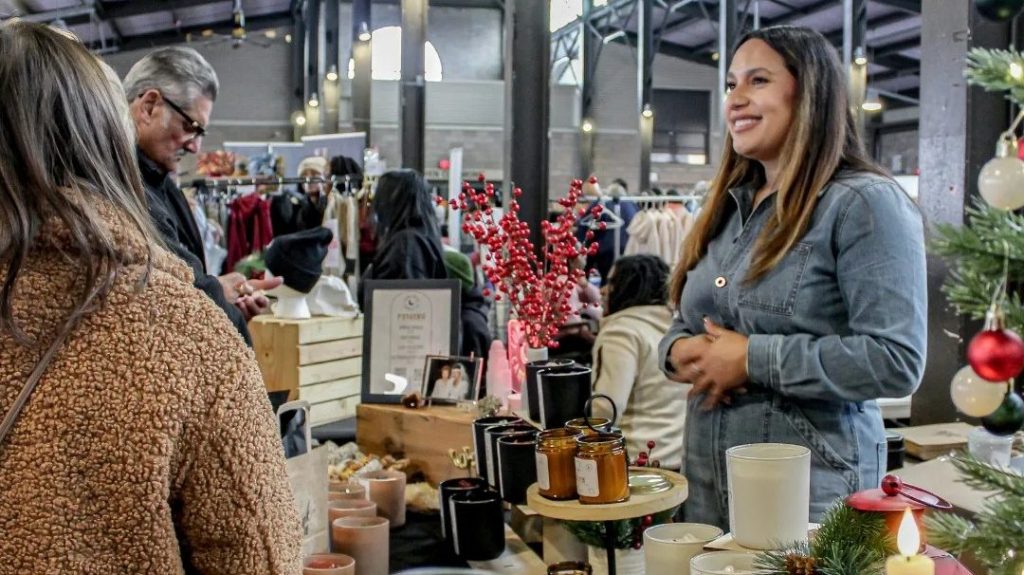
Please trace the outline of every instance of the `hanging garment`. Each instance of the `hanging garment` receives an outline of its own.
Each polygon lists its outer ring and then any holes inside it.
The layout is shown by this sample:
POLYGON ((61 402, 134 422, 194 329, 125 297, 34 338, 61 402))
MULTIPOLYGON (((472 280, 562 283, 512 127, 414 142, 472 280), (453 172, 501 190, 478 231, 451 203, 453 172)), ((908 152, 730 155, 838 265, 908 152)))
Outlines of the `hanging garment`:
POLYGON ((270 215, 270 203, 257 194, 253 193, 233 200, 229 205, 228 236, 228 254, 225 271, 233 271, 236 264, 245 257, 255 252, 263 250, 273 238, 273 233, 270 215))
POLYGON ((204 247, 205 264, 208 273, 212 275, 220 275, 223 264, 227 255, 227 250, 219 244, 223 236, 223 231, 217 223, 208 219, 206 212, 198 202, 193 208, 193 212, 204 247))
POLYGON ((650 210, 643 210, 635 215, 628 229, 630 237, 623 255, 636 255, 641 254, 660 255, 660 242, 658 221, 650 210))

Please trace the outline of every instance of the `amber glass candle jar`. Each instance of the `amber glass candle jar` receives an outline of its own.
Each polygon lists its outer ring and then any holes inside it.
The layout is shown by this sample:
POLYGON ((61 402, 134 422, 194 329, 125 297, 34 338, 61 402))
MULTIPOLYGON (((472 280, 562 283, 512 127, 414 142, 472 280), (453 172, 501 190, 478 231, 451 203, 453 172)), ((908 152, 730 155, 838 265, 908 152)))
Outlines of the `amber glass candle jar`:
POLYGON ((564 427, 575 430, 585 435, 593 435, 598 432, 605 433, 611 432, 612 426, 611 420, 601 417, 592 417, 588 418, 578 418, 567 421, 564 427), (588 419, 590 424, 597 432, 588 427, 587 423, 588 419))
POLYGON ((536 462, 539 494, 547 498, 557 500, 569 500, 576 498, 576 481, 574 460, 577 450, 577 439, 581 434, 577 431, 564 428, 557 428, 544 431, 537 435, 536 462))
POLYGON ((577 437, 577 453, 575 457, 576 486, 580 502, 584 504, 603 504, 621 502, 629 499, 628 471, 624 437, 620 434, 602 434, 577 437))
POLYGON ((588 563, 580 561, 566 561, 549 565, 547 569, 547 575, 592 575, 592 568, 588 563))

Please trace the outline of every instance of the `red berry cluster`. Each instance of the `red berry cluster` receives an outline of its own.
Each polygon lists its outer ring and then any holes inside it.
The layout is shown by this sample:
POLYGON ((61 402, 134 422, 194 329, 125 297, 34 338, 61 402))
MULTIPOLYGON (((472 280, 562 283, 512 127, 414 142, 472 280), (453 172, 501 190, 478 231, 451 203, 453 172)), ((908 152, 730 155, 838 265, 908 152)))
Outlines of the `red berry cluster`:
MULTIPOLYGON (((495 191, 493 183, 486 183, 483 193, 476 191, 470 183, 464 182, 459 198, 448 201, 450 208, 464 212, 462 231, 472 236, 479 245, 486 248, 482 267, 487 278, 495 287, 495 302, 507 298, 513 315, 524 324, 528 344, 532 347, 558 347, 555 338, 559 329, 574 311, 569 303, 570 296, 586 275, 582 268, 570 268, 570 262, 578 257, 597 254, 598 244, 591 241, 595 235, 588 230, 585 243, 579 242, 575 235, 577 221, 588 213, 585 209, 576 210, 577 202, 582 195, 583 181, 576 178, 571 184, 568 196, 557 201, 565 209, 554 223, 543 220, 541 233, 544 243, 542 259, 538 257, 533 243, 529 240, 530 232, 528 224, 518 219, 522 189, 514 188, 508 208, 499 220, 495 221, 493 203, 495 191)), ((604 207, 597 203, 590 211, 598 219, 604 207)), ((482 174, 477 178, 481 184, 486 180, 482 174)), ((438 196, 437 202, 440 206, 446 201, 438 196)), ((490 290, 484 290, 484 296, 491 296, 490 290)), ((599 229, 605 229, 605 224, 600 222, 599 229)), ((589 182, 596 183, 597 179, 592 177, 589 182)))
POLYGON ((643 534, 646 529, 652 526, 654 519, 652 515, 644 515, 641 519, 639 523, 633 531, 633 538, 632 545, 633 549, 638 550, 642 548, 643 544, 643 534))
POLYGON ((648 451, 641 451, 638 455, 633 465, 639 467, 654 467, 656 468, 660 467, 660 460, 651 460, 649 453, 654 451, 653 450, 656 445, 656 441, 651 440, 646 443, 648 451))

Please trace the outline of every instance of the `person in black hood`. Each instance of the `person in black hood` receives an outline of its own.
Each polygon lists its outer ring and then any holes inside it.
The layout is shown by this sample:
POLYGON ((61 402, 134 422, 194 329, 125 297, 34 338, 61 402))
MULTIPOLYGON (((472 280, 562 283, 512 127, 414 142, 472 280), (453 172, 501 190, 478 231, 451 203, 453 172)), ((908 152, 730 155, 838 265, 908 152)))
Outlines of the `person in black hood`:
MULTIPOLYGON (((413 170, 398 170, 385 173, 379 178, 373 200, 373 208, 377 219, 376 232, 378 240, 376 256, 364 275, 364 279, 447 279, 440 238, 440 232, 428 186, 421 176, 413 170)), ((364 299, 360 285, 360 302, 364 299)))

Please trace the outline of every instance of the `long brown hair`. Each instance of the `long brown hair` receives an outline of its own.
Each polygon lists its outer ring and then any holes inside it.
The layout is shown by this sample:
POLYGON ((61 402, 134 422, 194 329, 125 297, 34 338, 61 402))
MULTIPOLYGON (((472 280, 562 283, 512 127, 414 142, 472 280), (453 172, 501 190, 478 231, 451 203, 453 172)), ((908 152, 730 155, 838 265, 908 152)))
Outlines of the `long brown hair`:
POLYGON ((8 333, 25 346, 44 343, 27 337, 13 317, 12 300, 22 269, 38 239, 41 227, 47 219, 60 218, 72 245, 65 255, 81 270, 81 280, 75 281, 76 303, 55 334, 45 334, 52 339, 37 369, 46 367, 62 341, 82 318, 96 309, 113 287, 121 270, 119 250, 110 229, 115 226, 134 226, 148 245, 147 266, 136 287, 141 289, 148 280, 156 236, 149 220, 132 140, 128 134, 124 96, 111 82, 97 59, 79 42, 44 25, 12 20, 0 26, 0 93, 8 95, 0 109, 0 261, 6 274, 0 294, 0 333, 8 333), (119 222, 104 222, 96 208, 102 204, 114 207, 119 222))
MULTIPOLYGON (((768 220, 756 241, 746 282, 754 282, 768 273, 806 232, 817 204, 817 194, 834 176, 841 167, 884 174, 866 155, 849 105, 846 74, 835 50, 821 34, 805 27, 775 26, 747 33, 737 44, 737 48, 749 40, 760 39, 781 55, 799 87, 794 112, 794 120, 781 153, 781 169, 776 182, 776 198, 773 217, 768 220)), ((731 136, 727 132, 718 173, 712 183, 702 213, 684 242, 681 259, 672 277, 670 295, 672 303, 679 303, 687 274, 706 254, 709 243, 721 230, 729 189, 744 185, 762 186, 766 181, 761 163, 734 152, 731 136)))

